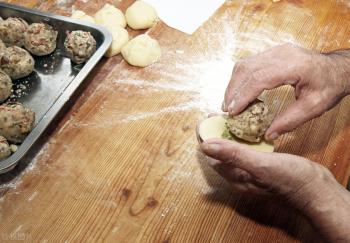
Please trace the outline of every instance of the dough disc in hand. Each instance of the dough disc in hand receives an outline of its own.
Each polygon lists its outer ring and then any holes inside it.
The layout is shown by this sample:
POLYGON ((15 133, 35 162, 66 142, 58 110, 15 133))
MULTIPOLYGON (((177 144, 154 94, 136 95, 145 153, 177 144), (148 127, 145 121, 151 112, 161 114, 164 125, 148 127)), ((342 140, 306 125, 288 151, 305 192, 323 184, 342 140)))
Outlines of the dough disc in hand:
MULTIPOLYGON (((200 140, 203 141, 210 139, 222 139, 223 137, 224 132, 227 131, 226 124, 226 118, 223 116, 215 116, 208 118, 202 122, 201 123, 198 128, 197 134, 200 140)), ((248 146, 252 149, 263 152, 273 152, 274 150, 274 145, 266 142, 267 141, 262 141, 259 143, 249 143, 233 137, 232 140, 238 143, 247 145, 248 146)))

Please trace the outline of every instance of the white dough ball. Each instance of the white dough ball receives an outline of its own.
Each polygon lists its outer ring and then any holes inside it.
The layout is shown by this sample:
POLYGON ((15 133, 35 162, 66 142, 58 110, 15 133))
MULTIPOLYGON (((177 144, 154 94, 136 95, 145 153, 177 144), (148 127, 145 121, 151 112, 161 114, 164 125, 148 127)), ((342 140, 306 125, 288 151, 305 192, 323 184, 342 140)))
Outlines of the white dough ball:
POLYGON ((110 48, 108 50, 105 55, 107 57, 111 57, 117 55, 121 52, 122 47, 129 41, 129 35, 126 29, 123 28, 119 26, 114 26, 113 28, 109 26, 107 26, 107 28, 111 33, 113 37, 113 41, 110 48))
POLYGON ((125 14, 127 22, 127 23, 131 28, 136 30, 143 29, 152 28, 150 27, 154 26, 158 19, 157 13, 153 7, 147 3, 143 1, 136 1, 126 10, 126 14, 125 14))
POLYGON ((126 22, 125 17, 122 11, 110 4, 105 4, 104 7, 99 10, 95 15, 95 22, 106 27, 109 26, 114 26, 116 25, 125 28, 126 26, 126 22))
POLYGON ((95 23, 95 20, 92 16, 88 15, 84 12, 83 11, 77 10, 76 12, 75 10, 71 16, 72 18, 85 21, 92 23, 95 23))
POLYGON ((134 66, 143 67, 149 66, 155 62, 160 58, 161 54, 161 50, 157 40, 153 39, 146 34, 144 34, 136 37, 127 43, 122 49, 122 54, 125 60, 130 64, 134 66))

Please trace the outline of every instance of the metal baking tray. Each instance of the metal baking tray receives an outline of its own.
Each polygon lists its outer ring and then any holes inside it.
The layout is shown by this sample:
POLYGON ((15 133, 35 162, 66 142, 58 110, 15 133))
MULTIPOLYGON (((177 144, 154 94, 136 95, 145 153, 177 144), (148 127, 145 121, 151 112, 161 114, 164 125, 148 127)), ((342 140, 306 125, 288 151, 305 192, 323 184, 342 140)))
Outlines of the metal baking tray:
POLYGON ((43 57, 34 57, 35 61, 35 72, 28 77, 14 81, 14 94, 9 100, 21 102, 27 107, 31 108, 36 114, 36 120, 35 127, 22 144, 18 146, 18 150, 7 159, 0 161, 0 174, 7 172, 15 167, 24 156, 32 147, 62 108, 71 97, 75 91, 103 56, 112 42, 112 36, 106 29, 101 26, 66 17, 38 11, 4 3, 0 3, 0 16, 5 19, 9 17, 20 17, 27 21, 29 24, 35 22, 43 22, 52 26, 59 32, 58 37, 57 49, 53 54, 43 57), (70 59, 65 57, 63 45, 66 34, 66 31, 72 31, 75 30, 82 30, 91 32, 97 43, 97 49, 94 55, 85 64, 77 65, 71 63, 70 59))

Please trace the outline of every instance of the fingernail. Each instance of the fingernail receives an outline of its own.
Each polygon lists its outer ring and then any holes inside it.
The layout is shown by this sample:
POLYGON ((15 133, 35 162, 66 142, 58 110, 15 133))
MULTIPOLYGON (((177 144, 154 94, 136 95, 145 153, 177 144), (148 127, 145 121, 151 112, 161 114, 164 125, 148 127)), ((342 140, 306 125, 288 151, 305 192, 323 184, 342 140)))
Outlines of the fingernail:
POLYGON ((233 110, 235 105, 235 101, 233 100, 228 107, 228 110, 231 111, 233 110))
POLYGON ((279 134, 275 132, 267 136, 269 140, 274 140, 278 139, 279 135, 279 134))
POLYGON ((213 153, 217 153, 221 151, 222 147, 220 144, 204 144, 204 147, 207 152, 213 153))

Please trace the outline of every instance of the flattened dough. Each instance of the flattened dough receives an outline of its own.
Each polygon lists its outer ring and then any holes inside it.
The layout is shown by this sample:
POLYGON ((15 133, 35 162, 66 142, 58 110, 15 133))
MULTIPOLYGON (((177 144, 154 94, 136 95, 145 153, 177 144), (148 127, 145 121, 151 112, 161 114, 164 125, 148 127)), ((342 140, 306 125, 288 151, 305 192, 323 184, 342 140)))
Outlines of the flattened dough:
MULTIPOLYGON (((226 117, 222 116, 214 116, 205 120, 199 125, 198 130, 198 135, 201 140, 204 141, 209 139, 222 138, 225 131, 227 130, 226 125, 226 117)), ((271 144, 264 141, 262 141, 259 143, 251 143, 243 141, 243 140, 232 138, 232 140, 238 143, 247 145, 252 149, 263 152, 273 152, 274 150, 274 145, 271 144)))

